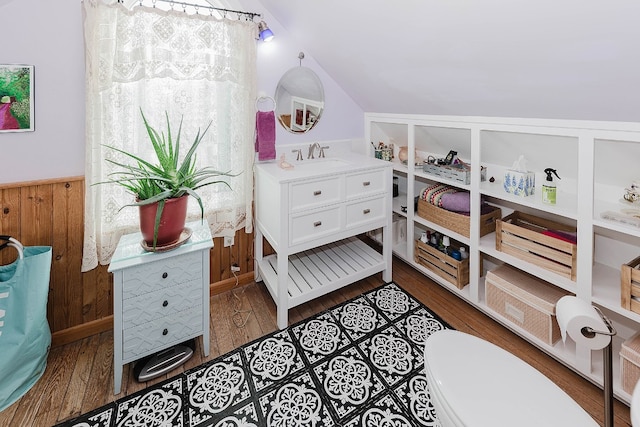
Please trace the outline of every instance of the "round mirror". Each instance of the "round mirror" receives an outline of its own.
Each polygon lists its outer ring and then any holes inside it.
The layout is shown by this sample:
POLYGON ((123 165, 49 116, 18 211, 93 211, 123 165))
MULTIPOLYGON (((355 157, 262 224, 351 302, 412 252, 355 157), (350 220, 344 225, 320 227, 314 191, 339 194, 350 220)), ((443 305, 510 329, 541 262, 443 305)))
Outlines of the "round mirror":
POLYGON ((293 133, 304 133, 310 131, 318 122, 324 109, 324 91, 321 81, 314 71, 306 67, 300 66, 288 70, 279 81, 276 90, 275 98, 277 107, 276 112, 279 122, 284 128, 293 133))

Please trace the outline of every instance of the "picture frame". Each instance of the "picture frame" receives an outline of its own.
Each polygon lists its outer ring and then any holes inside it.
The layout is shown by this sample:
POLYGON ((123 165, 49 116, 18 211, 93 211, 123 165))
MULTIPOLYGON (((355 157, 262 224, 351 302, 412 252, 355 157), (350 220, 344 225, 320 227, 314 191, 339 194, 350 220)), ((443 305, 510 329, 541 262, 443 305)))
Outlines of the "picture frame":
POLYGON ((34 131, 34 66, 30 65, 10 64, 0 64, 0 133, 13 132, 23 132, 34 131))

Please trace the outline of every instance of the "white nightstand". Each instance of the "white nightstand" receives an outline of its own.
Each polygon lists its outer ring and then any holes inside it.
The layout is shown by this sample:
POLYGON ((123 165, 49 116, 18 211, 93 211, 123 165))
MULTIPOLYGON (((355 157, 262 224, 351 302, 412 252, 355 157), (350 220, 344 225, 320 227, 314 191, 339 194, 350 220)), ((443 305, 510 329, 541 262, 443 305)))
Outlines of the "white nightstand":
POLYGON ((107 271, 113 272, 114 296, 114 394, 120 394, 123 365, 198 336, 203 336, 203 355, 208 357, 210 346, 209 317, 210 307, 210 295, 209 272, 210 258, 209 249, 214 246, 208 223, 198 221, 185 225, 192 230, 192 237, 182 246, 166 252, 146 252, 141 246, 141 232, 122 236, 107 271))

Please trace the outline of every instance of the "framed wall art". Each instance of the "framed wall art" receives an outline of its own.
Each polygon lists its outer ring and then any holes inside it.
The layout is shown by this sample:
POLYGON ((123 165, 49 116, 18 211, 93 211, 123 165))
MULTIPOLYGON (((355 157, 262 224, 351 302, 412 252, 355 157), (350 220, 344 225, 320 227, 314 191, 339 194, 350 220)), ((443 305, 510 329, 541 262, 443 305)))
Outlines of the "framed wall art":
POLYGON ((34 131, 34 67, 29 65, 8 65, 0 64, 0 133, 34 131))

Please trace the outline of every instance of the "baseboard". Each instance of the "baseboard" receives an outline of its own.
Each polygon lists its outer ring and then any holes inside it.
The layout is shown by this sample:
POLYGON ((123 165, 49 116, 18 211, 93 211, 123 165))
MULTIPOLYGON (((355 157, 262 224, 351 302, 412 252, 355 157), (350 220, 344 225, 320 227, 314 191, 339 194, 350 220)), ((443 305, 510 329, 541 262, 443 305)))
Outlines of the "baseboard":
MULTIPOLYGON (((52 333, 52 347, 57 347, 97 334, 113 329, 113 314, 97 320, 92 321, 56 332, 52 333)), ((210 284, 210 295, 213 296, 231 290, 236 284, 236 278, 231 278, 210 284)), ((237 275, 237 282, 238 286, 243 286, 250 283, 254 280, 254 272, 237 275)))
MULTIPOLYGON (((215 295, 231 290, 236 284, 236 278, 230 278, 225 280, 224 280, 211 284, 210 291, 211 296, 215 295)), ((238 286, 243 286, 250 283, 254 281, 254 272, 249 272, 243 274, 237 275, 238 286)))
POLYGON ((97 334, 113 329, 113 315, 110 315, 97 320, 92 321, 56 332, 52 333, 52 347, 57 347, 97 334))

